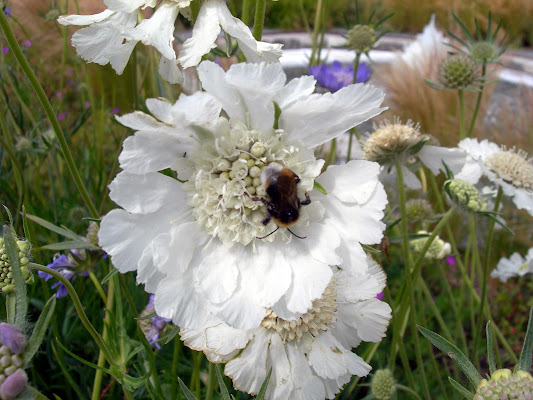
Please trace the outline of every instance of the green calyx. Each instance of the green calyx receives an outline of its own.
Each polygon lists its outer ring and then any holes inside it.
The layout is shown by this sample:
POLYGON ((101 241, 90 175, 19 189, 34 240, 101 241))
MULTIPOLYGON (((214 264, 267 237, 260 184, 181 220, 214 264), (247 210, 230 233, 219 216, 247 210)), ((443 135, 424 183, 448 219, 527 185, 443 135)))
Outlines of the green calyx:
POLYGON ((463 89, 469 87, 475 82, 476 76, 476 68, 474 62, 469 57, 459 54, 451 56, 442 63, 439 69, 439 81, 446 89, 463 89))
POLYGON ((490 42, 486 41, 482 41, 474 44, 470 50, 470 56, 473 61, 477 64, 487 63, 495 60, 498 56, 498 51, 495 46, 490 42))
POLYGON ((348 35, 347 46, 354 50, 357 54, 368 53, 373 46, 376 41, 376 32, 371 26, 367 25, 361 25, 359 24, 354 26, 349 30, 348 35))

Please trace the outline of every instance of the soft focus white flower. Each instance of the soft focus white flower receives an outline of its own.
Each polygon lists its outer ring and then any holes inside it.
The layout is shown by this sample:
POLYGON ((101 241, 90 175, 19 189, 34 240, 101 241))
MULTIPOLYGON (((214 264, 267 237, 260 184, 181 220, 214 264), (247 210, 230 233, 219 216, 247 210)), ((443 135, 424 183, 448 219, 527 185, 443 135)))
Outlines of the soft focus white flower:
POLYGON ((110 198, 124 209, 112 210, 103 220, 99 234, 100 243, 121 272, 137 270, 137 281, 146 284, 146 290, 155 293, 155 310, 161 317, 172 318, 176 325, 191 328, 202 325, 211 313, 232 326, 247 329, 259 326, 268 307, 284 318, 296 317, 305 312, 322 293, 331 280, 330 264, 355 273, 365 264, 365 254, 360 244, 380 243, 384 226, 381 220, 387 200, 384 190, 378 179, 379 165, 368 161, 353 161, 343 166, 333 166, 319 176, 324 161, 314 159, 313 148, 343 133, 352 127, 382 112, 383 91, 365 84, 350 85, 333 94, 312 94, 316 83, 312 77, 306 76, 288 82, 280 64, 236 64, 226 74, 216 63, 204 62, 197 68, 204 91, 182 97, 173 105, 159 99, 149 99, 146 106, 155 117, 139 112, 118 117, 118 121, 138 132, 125 140, 119 162, 123 170, 110 185, 110 198), (268 211, 262 202, 252 200, 253 195, 266 198, 263 171, 266 165, 274 162, 291 170, 298 175, 297 196, 303 202, 307 192, 312 202, 299 208, 299 218, 289 227, 301 240, 283 228, 263 239, 277 227, 273 221, 263 226, 268 211), (315 179, 328 192, 327 196, 313 189, 315 179), (281 114, 276 122, 274 102, 279 106, 281 114))
POLYGON ((257 394, 271 367, 272 371, 265 399, 277 400, 298 399, 314 400, 332 399, 353 375, 366 376, 372 368, 363 359, 350 350, 363 342, 378 342, 384 337, 391 314, 390 306, 375 297, 385 286, 385 275, 379 266, 369 257, 355 275, 333 268, 333 277, 321 297, 313 302, 312 307, 298 318, 289 320, 281 318, 269 309, 259 328, 247 330, 234 329, 213 316, 202 326, 197 329, 182 329, 179 334, 187 346, 204 352, 212 362, 227 362, 224 373, 233 379, 235 388, 253 394, 257 394))
POLYGON ((276 63, 281 55, 281 45, 255 41, 247 26, 238 19, 233 17, 223 0, 205 0, 202 4, 197 20, 193 29, 193 36, 184 43, 182 51, 178 60, 173 44, 174 40, 174 29, 176 18, 180 13, 190 19, 190 0, 164 0, 160 2, 152 16, 143 20, 139 24, 137 19, 139 10, 149 7, 154 9, 158 3, 154 0, 105 0, 108 9, 96 15, 72 15, 58 17, 58 23, 65 25, 89 26, 74 33, 72 43, 78 53, 84 60, 102 65, 110 64, 118 74, 122 73, 136 44, 140 41, 144 44, 155 47, 161 55, 159 70, 162 77, 172 83, 183 83, 183 75, 178 66, 178 61, 184 68, 197 65, 203 56, 216 46, 215 42, 222 28, 230 36, 235 38, 248 61, 253 62, 267 61, 276 63))
POLYGON ((450 48, 446 44, 448 40, 441 31, 436 28, 435 21, 435 15, 433 14, 428 25, 425 26, 423 32, 416 36, 416 40, 409 44, 399 56, 406 64, 412 68, 416 69, 425 75, 429 64, 439 64, 436 60, 446 56, 450 48))
POLYGON ((486 139, 480 142, 476 139, 466 138, 460 142, 458 146, 467 152, 467 159, 463 169, 455 177, 472 184, 477 184, 483 175, 497 187, 501 187, 505 195, 511 197, 518 208, 527 210, 530 215, 533 215, 533 165, 525 152, 521 150, 514 149, 508 149, 491 142, 486 139))
POLYGON ((510 278, 519 276, 523 276, 529 273, 533 273, 533 248, 530 248, 525 258, 518 253, 514 253, 508 258, 503 258, 499 260, 496 268, 491 273, 491 277, 496 278, 505 283, 510 278))

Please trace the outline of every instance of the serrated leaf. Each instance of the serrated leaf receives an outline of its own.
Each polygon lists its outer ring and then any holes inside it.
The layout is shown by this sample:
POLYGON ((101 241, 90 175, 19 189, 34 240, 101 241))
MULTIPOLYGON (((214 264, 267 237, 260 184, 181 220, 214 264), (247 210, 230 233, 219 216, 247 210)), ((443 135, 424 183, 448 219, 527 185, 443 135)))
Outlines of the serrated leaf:
POLYGON ((264 399, 266 392, 270 379, 272 372, 272 367, 271 367, 264 381, 256 398, 256 400, 264 400, 264 399))
POLYGON ((518 371, 523 371, 530 372, 532 363, 533 343, 533 307, 531 307, 529 315, 529 319, 525 337, 519 360, 518 367, 518 371))
POLYGON ((428 339, 433 345, 446 354, 454 361, 465 374, 472 384, 476 387, 482 378, 481 376, 474 366, 462 352, 454 345, 441 336, 425 328, 418 326, 418 328, 422 335, 428 339))
POLYGON ((215 366, 216 374, 219 386, 221 392, 221 396, 223 400, 231 400, 228 389, 227 388, 220 370, 220 365, 216 364, 215 366))
POLYGON ((56 301, 56 297, 54 294, 47 302, 44 307, 34 328, 31 336, 26 346, 24 353, 24 364, 29 363, 37 351, 40 346, 48 328, 51 318, 55 309, 56 301))
POLYGON ((469 400, 472 400, 474 395, 469 391, 452 378, 448 377, 449 380, 453 388, 458 392, 465 398, 469 400))
POLYGON ((76 241, 81 240, 81 237, 77 235, 71 231, 65 228, 59 227, 39 217, 33 215, 27 214, 27 218, 49 230, 58 233, 58 234, 76 241))
POLYGON ((58 243, 49 244, 41 247, 42 249, 55 250, 83 249, 92 250, 100 250, 97 246, 82 240, 71 240, 73 241, 56 242, 58 243))
POLYGON ((496 350, 494 342, 493 337, 491 326, 491 321, 488 321, 486 325, 487 350, 488 358, 489 369, 491 376, 493 373, 497 368, 496 369, 495 358, 495 352, 496 350))
POLYGON ((180 387, 182 390, 187 400, 198 400, 192 393, 179 377, 178 376, 178 380, 180 387))
POLYGON ((14 294, 16 301, 15 308, 14 325, 23 331, 26 323, 26 317, 28 305, 27 291, 26 284, 23 277, 20 265, 19 252, 11 226, 4 226, 3 233, 4 241, 13 276, 15 287, 14 294))

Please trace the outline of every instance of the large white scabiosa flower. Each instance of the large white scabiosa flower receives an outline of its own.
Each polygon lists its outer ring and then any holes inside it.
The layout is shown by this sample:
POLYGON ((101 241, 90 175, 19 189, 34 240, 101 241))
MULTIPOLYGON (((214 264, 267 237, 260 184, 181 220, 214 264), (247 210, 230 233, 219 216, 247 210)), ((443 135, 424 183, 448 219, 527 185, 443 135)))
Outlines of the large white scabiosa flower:
POLYGON ((104 0, 108 9, 96 15, 72 15, 58 17, 58 23, 65 25, 89 26, 76 32, 72 38, 72 43, 78 53, 84 60, 102 65, 110 64, 118 74, 122 73, 136 44, 140 41, 144 44, 155 47, 161 55, 159 70, 162 77, 172 83, 183 83, 183 76, 178 66, 179 62, 184 67, 196 66, 200 61, 202 56, 216 46, 215 42, 221 29, 236 40, 247 59, 252 62, 267 61, 277 61, 281 55, 281 45, 259 42, 254 39, 248 27, 238 19, 233 17, 223 0, 207 0, 203 1, 193 32, 193 36, 185 42, 178 61, 173 45, 175 20, 180 13, 190 19, 190 2, 199 0, 104 0), (138 11, 148 8, 156 8, 152 16, 138 23, 138 11))
POLYGON ((467 160, 462 170, 455 177, 472 184, 477 184, 483 176, 487 178, 497 187, 501 187, 505 195, 511 197, 516 206, 521 209, 525 209, 530 215, 533 215, 533 164, 527 154, 523 151, 515 148, 509 149, 491 142, 486 139, 480 142, 476 139, 466 138, 460 142, 458 146, 466 151, 467 155, 467 160))
POLYGON ((306 76, 288 82, 280 64, 234 64, 226 74, 216 63, 205 61, 197 68, 204 91, 188 96, 182 95, 174 105, 158 99, 147 100, 147 107, 155 117, 139 112, 117 117, 118 121, 138 132, 126 139, 118 161, 123 170, 110 185, 110 198, 124 209, 115 209, 103 218, 99 235, 100 243, 121 272, 137 270, 137 281, 146 284, 146 290, 155 294, 155 310, 161 317, 172 318, 175 325, 192 328, 203 325, 211 313, 232 326, 247 329, 259 326, 268 307, 282 318, 296 317, 307 311, 328 285, 332 277, 331 264, 356 273, 366 260, 361 244, 374 244, 381 240, 384 224, 380 221, 387 201, 384 190, 378 179, 379 164, 361 160, 330 168, 320 175, 324 161, 315 159, 312 149, 383 111, 380 105, 385 97, 382 91, 366 84, 351 85, 333 94, 312 94, 316 83, 312 77, 306 76), (273 232, 290 213, 290 232, 284 226, 273 232), (315 180, 328 192, 326 196, 313 188, 315 180), (288 199, 272 203, 277 192, 288 199), (277 172, 286 180, 278 185, 277 172))
POLYGON ((530 248, 525 258, 515 251, 509 258, 503 258, 499 260, 496 268, 491 273, 491 277, 496 278, 505 283, 508 279, 519 276, 523 276, 529 273, 533 273, 533 248, 530 248))
POLYGON ((212 362, 227 362, 224 373, 233 379, 234 385, 237 389, 253 394, 258 392, 268 373, 272 369, 266 398, 273 400, 300 399, 313 400, 332 399, 353 375, 366 376, 372 368, 363 359, 350 350, 363 342, 379 342, 384 336, 391 314, 390 306, 375 297, 385 286, 385 275, 379 266, 369 257, 355 275, 332 267, 333 275, 321 297, 313 302, 311 307, 298 318, 289 320, 280 317, 269 308, 260 326, 254 329, 246 330, 232 328, 215 317, 210 318, 205 324, 197 329, 181 329, 180 334, 185 344, 194 349, 203 351, 212 362))

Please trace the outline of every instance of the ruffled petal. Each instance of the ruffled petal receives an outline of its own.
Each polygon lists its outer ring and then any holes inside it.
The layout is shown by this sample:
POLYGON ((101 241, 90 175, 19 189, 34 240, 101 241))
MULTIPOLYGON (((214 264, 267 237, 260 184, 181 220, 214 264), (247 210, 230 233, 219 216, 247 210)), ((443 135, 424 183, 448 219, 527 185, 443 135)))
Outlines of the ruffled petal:
POLYGON ((323 400, 325 397, 325 392, 323 384, 318 377, 314 375, 310 368, 309 363, 305 355, 303 347, 294 342, 286 344, 286 349, 291 367, 291 378, 294 384, 294 388, 289 398, 297 400, 323 400))
POLYGON ((338 310, 344 322, 356 329, 359 336, 363 340, 369 342, 379 342, 385 335, 388 324, 391 317, 391 311, 390 307, 387 303, 374 299, 354 303, 338 304, 338 310))
POLYGON ((140 8, 152 7, 152 8, 156 6, 156 0, 104 0, 104 3, 110 10, 123 12, 132 13, 140 8))
POLYGON ((158 71, 162 78, 168 82, 172 84, 182 84, 184 81, 184 77, 182 71, 179 69, 178 64, 176 59, 167 59, 166 57, 162 56, 160 60, 159 67, 158 71))

